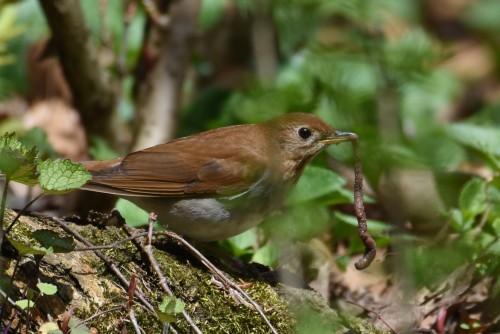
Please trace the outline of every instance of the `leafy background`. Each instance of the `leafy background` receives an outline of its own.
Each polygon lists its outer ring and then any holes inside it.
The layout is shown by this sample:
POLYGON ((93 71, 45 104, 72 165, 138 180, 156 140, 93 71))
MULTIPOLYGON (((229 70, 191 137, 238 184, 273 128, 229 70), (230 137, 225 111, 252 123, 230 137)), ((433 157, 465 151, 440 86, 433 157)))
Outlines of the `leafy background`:
MULTIPOLYGON (((287 112, 299 111, 317 114, 337 128, 357 133, 361 139, 362 161, 367 183, 365 187, 369 227, 381 250, 375 266, 364 274, 352 271, 353 257, 364 250, 357 236, 352 207, 353 151, 349 145, 333 146, 312 162, 282 210, 265 221, 260 228, 219 243, 238 257, 297 272, 301 280, 310 283, 338 308, 347 309, 342 300, 348 297, 375 308, 396 304, 402 299, 411 300, 421 288, 434 289, 445 280, 461 280, 452 274, 465 265, 474 273, 468 292, 438 307, 466 309, 467 316, 459 319, 453 332, 498 332, 499 307, 485 311, 487 305, 499 305, 500 199, 500 56, 500 3, 494 0, 415 1, 411 0, 287 0, 257 1, 202 0, 198 21, 198 36, 188 61, 188 72, 181 86, 182 99, 176 129, 177 137, 229 124, 259 122, 287 112), (257 17, 268 23, 265 33, 274 37, 274 49, 269 55, 257 52, 262 36, 252 37, 252 27, 257 17), (263 72, 258 68, 263 60, 274 64, 274 71, 263 72), (235 37, 222 45, 215 43, 223 33, 235 37), (484 293, 471 292, 479 283, 484 293), (468 303, 476 296, 474 312, 468 303)), ((48 100, 30 80, 30 49, 50 34, 37 1, 25 0, 0 5, 0 134, 15 130, 27 146, 35 144, 42 155, 54 158, 58 153, 76 160, 86 158, 86 151, 93 158, 102 159, 123 154, 134 144, 136 105, 134 87, 138 78, 136 71, 145 37, 144 23, 151 18, 141 2, 85 0, 80 2, 98 50, 100 64, 113 81, 117 95, 115 119, 122 134, 119 146, 103 136, 88 135, 79 139, 68 151, 57 149, 65 139, 51 134, 51 126, 32 120, 41 117, 32 111, 37 102, 48 100), (42 130, 30 129, 32 123, 41 125, 42 130), (126 11, 135 5, 132 15, 126 11)), ((118 205, 134 226, 144 223, 135 209, 122 202, 118 205)), ((416 324, 439 330, 435 314, 416 324)), ((20 205, 24 195, 12 190, 11 206, 20 205)), ((61 213, 78 209, 78 202, 66 203, 60 207, 61 213)))

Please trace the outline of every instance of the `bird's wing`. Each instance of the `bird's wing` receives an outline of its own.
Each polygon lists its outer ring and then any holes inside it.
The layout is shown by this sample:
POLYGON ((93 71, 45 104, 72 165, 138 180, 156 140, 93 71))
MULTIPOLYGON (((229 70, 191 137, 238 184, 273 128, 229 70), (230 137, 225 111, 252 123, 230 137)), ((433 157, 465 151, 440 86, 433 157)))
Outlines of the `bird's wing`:
POLYGON ((104 162, 87 163, 87 166, 93 175, 92 180, 84 187, 91 190, 107 192, 122 195, 151 197, 149 196, 173 196, 177 197, 192 196, 231 196, 243 192, 261 177, 265 171, 266 165, 258 148, 248 146, 252 141, 233 133, 220 133, 214 132, 211 137, 204 135, 184 138, 130 154, 122 159, 111 160, 106 166, 104 162))

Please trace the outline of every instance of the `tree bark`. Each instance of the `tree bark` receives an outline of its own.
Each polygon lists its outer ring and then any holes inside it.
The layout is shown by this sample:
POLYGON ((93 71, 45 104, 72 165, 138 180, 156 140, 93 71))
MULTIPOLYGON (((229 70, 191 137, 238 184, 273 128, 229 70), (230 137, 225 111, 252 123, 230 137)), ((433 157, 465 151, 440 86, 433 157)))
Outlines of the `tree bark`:
POLYGON ((197 33, 197 23, 200 5, 200 0, 165 1, 156 1, 161 4, 168 3, 169 6, 157 6, 161 9, 168 7, 168 12, 161 13, 169 18, 165 26, 155 23, 153 19, 149 19, 145 40, 136 73, 136 85, 134 90, 136 95, 136 110, 138 117, 138 125, 136 139, 133 151, 152 146, 173 138, 175 133, 179 109, 181 105, 185 74, 191 57, 191 53, 197 33))
POLYGON ((39 0, 52 34, 52 41, 56 47, 64 74, 72 92, 74 105, 81 115, 82 122, 88 133, 106 138, 114 143, 113 131, 110 131, 110 120, 115 108, 115 99, 114 92, 105 71, 100 66, 98 60, 98 54, 95 46, 91 39, 91 35, 83 16, 79 2, 75 0, 39 0))

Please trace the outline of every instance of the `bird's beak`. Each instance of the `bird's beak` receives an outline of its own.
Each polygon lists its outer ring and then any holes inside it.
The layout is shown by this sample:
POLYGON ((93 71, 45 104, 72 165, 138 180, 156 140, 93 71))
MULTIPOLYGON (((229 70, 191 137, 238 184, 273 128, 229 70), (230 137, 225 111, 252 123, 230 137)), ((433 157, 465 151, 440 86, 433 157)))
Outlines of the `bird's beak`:
POLYGON ((357 135, 349 132, 335 131, 333 134, 326 137, 319 141, 328 145, 335 144, 342 142, 355 140, 357 137, 357 135))

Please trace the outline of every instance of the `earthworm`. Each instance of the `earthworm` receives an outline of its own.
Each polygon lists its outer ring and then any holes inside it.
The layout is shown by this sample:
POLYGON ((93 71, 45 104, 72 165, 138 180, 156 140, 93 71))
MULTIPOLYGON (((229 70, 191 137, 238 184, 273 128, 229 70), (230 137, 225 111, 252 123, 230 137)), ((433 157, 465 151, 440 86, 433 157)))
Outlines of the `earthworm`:
POLYGON ((376 255, 376 246, 375 242, 368 232, 364 207, 362 188, 363 186, 363 179, 358 136, 355 134, 351 134, 351 139, 355 156, 354 173, 355 173, 354 186, 354 207, 355 213, 358 223, 358 234, 365 247, 365 250, 362 258, 355 263, 355 268, 358 270, 366 269, 373 261, 376 255))

